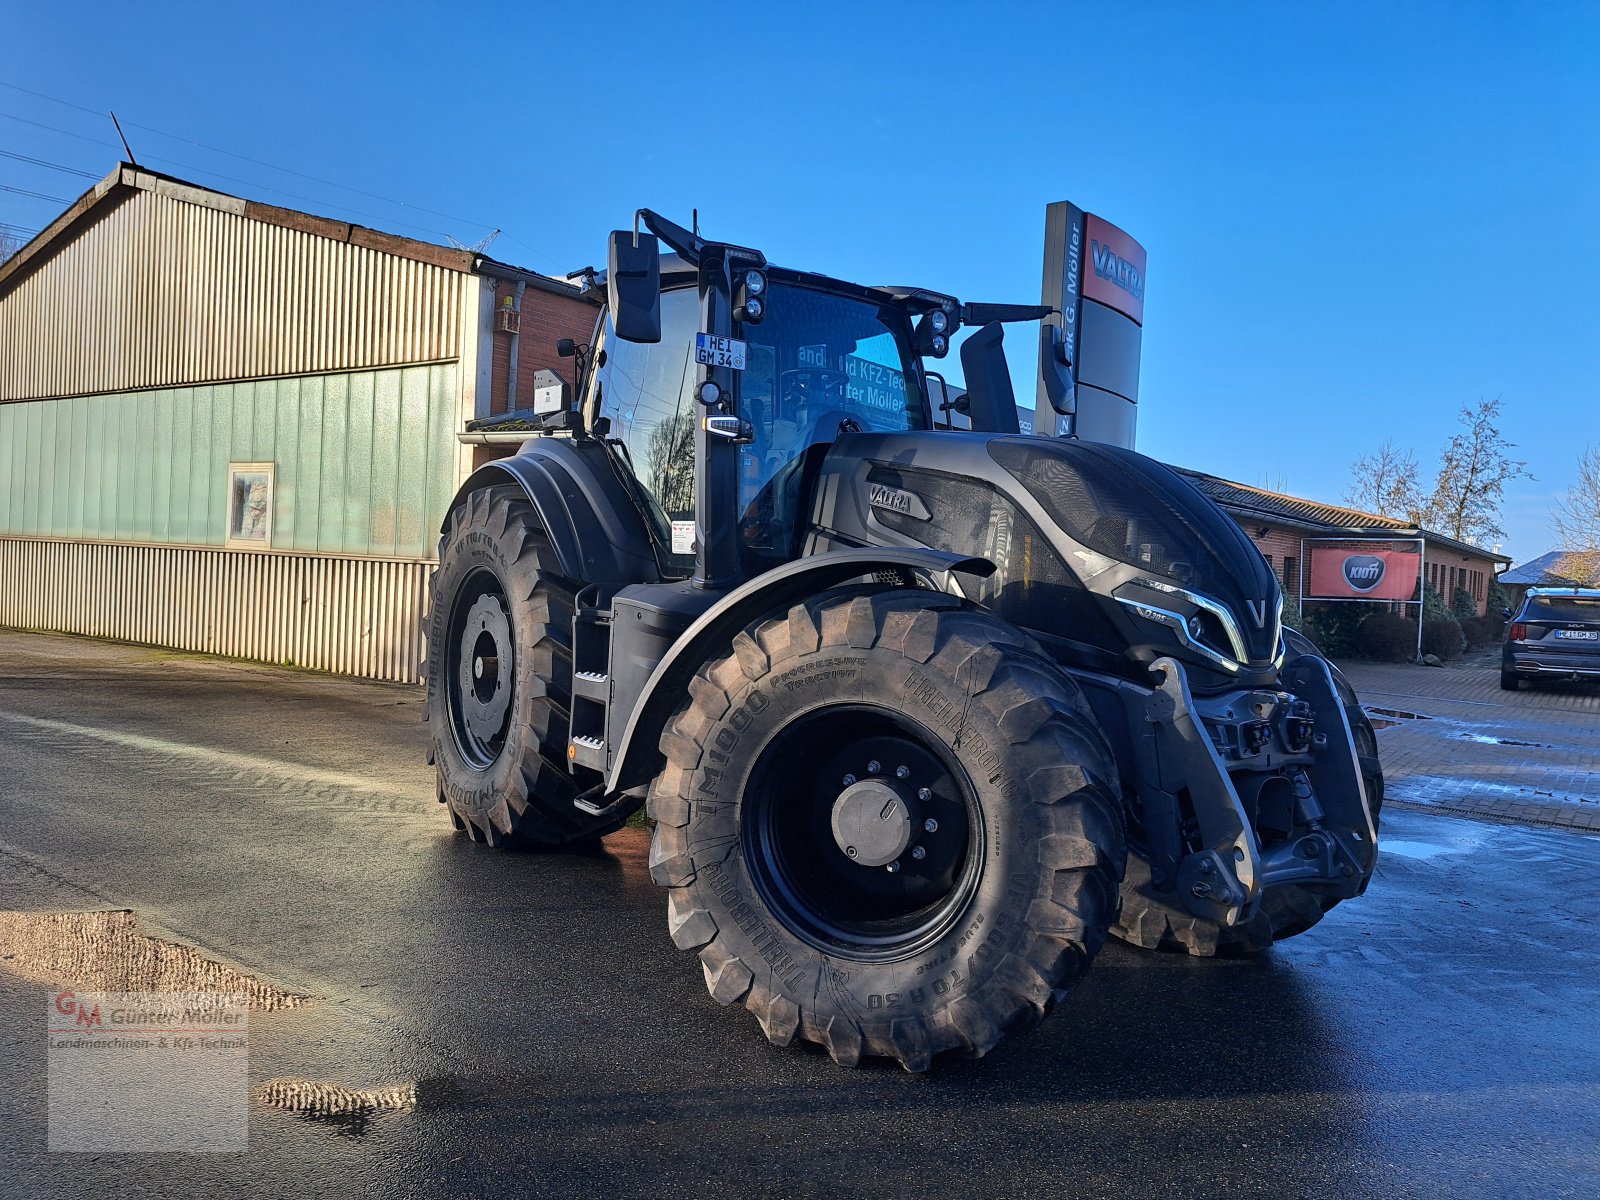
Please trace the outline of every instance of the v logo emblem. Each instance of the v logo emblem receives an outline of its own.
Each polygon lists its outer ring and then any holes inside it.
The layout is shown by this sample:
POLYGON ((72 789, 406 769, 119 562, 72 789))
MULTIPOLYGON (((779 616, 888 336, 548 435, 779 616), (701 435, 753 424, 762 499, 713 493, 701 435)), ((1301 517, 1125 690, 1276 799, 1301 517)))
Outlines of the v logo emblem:
POLYGON ((1252 599, 1246 602, 1257 628, 1264 628, 1267 614, 1267 599, 1256 600, 1252 599))

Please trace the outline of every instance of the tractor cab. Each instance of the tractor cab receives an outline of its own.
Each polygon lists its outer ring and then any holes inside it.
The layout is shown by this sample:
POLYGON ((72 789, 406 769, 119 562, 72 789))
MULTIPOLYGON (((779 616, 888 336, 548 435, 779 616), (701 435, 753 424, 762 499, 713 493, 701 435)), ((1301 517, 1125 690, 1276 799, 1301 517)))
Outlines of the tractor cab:
POLYGON ((798 556, 820 458, 841 434, 860 431, 899 433, 930 429, 935 423, 914 338, 913 316, 896 298, 830 280, 770 268, 756 275, 761 318, 734 321, 739 366, 730 366, 731 387, 709 406, 698 398, 704 365, 696 362, 697 336, 703 329, 697 272, 674 256, 663 259, 659 342, 635 342, 619 337, 609 309, 601 323, 586 415, 588 425, 606 434, 625 457, 651 516, 667 574, 688 576, 694 568, 695 432, 708 415, 736 415, 741 426, 725 452, 733 460, 739 573, 745 579, 798 556))
POLYGON ((918 289, 876 288, 770 265, 758 251, 704 240, 650 212, 640 216, 677 253, 662 255, 655 235, 613 233, 608 304, 597 341, 585 415, 588 426, 611 441, 625 457, 648 514, 665 575, 695 576, 714 588, 756 576, 801 554, 822 457, 839 436, 855 432, 906 433, 951 426, 942 379, 933 402, 923 358, 944 358, 961 321, 991 322, 963 353, 963 365, 981 381, 960 402, 973 427, 1016 432, 1013 400, 997 321, 1037 319, 1051 310, 1036 306, 963 306, 954 297, 918 289), (696 460, 702 461, 701 484, 727 502, 697 505, 696 460))

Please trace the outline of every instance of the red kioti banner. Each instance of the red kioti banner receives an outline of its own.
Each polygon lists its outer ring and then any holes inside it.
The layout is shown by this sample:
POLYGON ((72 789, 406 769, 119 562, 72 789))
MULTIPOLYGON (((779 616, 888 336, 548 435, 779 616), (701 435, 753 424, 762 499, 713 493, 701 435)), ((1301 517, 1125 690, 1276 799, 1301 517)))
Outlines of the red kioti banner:
POLYGON ((1312 548, 1310 552, 1310 584, 1306 594, 1307 599, 1364 599, 1388 601, 1411 601, 1414 597, 1420 571, 1420 555, 1414 551, 1360 549, 1353 547, 1324 546, 1312 548))

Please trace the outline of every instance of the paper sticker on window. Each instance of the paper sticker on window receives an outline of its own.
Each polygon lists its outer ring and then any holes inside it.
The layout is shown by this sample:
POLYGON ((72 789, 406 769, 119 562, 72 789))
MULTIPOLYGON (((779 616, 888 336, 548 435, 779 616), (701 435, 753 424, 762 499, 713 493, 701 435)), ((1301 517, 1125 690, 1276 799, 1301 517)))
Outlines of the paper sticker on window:
POLYGON ((671 553, 676 554, 693 554, 695 547, 695 522, 691 520, 672 520, 671 525, 671 553))

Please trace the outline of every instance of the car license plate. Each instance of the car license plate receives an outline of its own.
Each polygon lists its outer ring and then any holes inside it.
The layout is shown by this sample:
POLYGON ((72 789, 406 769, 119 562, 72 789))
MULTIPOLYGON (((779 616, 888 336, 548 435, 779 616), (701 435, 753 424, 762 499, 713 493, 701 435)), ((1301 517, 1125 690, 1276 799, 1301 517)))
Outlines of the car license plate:
POLYGON ((1596 641, 1600 639, 1600 631, 1586 630, 1557 630, 1553 632, 1557 639, 1568 640, 1596 641))
POLYGON ((695 360, 698 364, 741 371, 746 368, 746 343, 741 340, 702 333, 696 333, 695 360))

